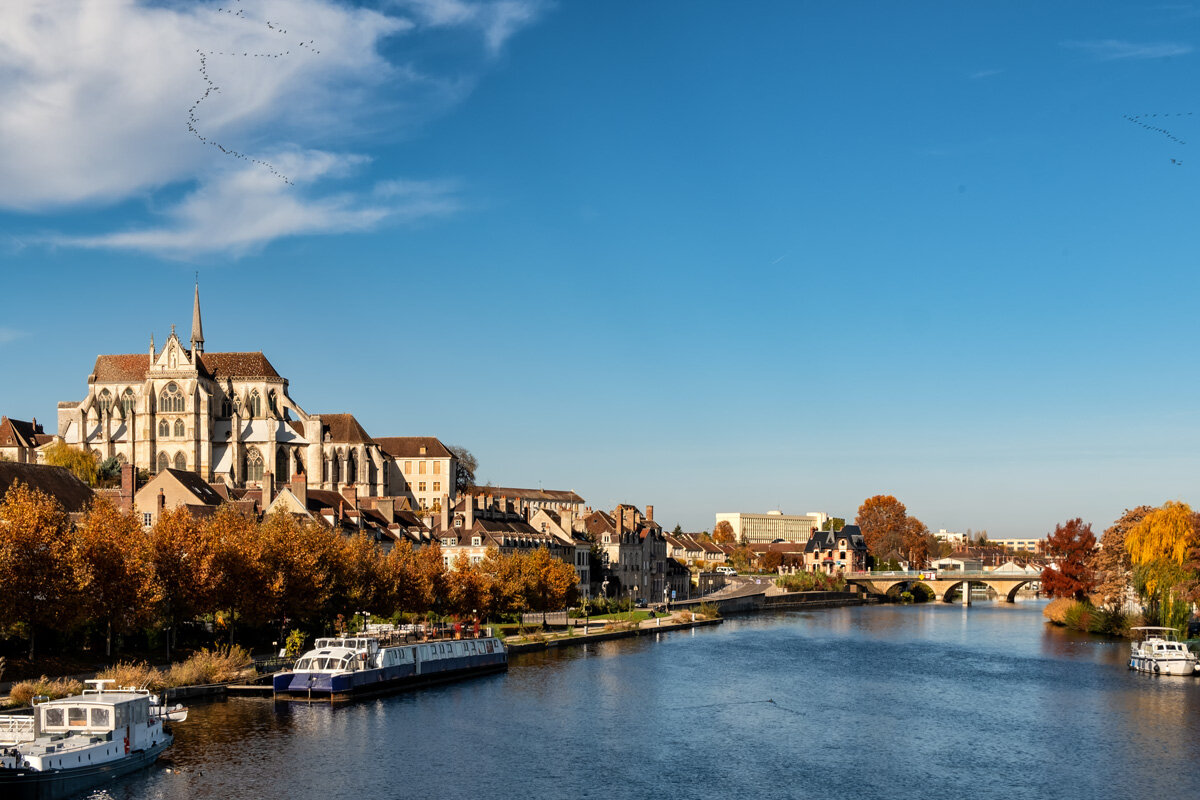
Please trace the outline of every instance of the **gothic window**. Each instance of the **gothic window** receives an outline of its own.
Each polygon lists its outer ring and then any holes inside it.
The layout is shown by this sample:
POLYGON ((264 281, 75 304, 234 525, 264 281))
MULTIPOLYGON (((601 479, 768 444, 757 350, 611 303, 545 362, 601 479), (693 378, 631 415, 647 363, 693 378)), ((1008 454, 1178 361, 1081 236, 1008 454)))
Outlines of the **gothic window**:
POLYGON ((336 485, 340 482, 341 474, 340 466, 341 466, 341 453, 334 453, 332 458, 331 475, 331 483, 336 485))
POLYGON ((164 419, 159 421, 158 428, 158 434, 159 438, 168 438, 170 435, 170 425, 168 421, 164 419))
POLYGON ((170 382, 163 390, 160 394, 160 406, 159 411, 164 412, 180 412, 184 411, 184 398, 182 393, 176 383, 170 382))
POLYGON ((247 402, 248 408, 248 413, 251 419, 262 418, 262 400, 257 390, 251 392, 247 402))
POLYGON ((232 399, 228 395, 223 395, 221 399, 220 412, 221 417, 226 419, 231 418, 233 414, 234 406, 232 399))
POLYGON ((357 452, 351 451, 348 459, 347 468, 347 484, 356 484, 358 473, 357 452))
POLYGON ((277 473, 276 477, 279 482, 285 482, 289 480, 288 471, 289 473, 289 455, 286 448, 278 447, 276 455, 276 467, 277 473))
POLYGON ((330 483, 330 460, 324 455, 322 455, 322 482, 326 484, 330 483))
POLYGON ((134 411, 135 397, 132 389, 127 388, 121 396, 121 404, 125 414, 127 416, 131 415, 134 411))
POLYGON ((252 447, 247 450, 244 461, 245 481, 261 481, 263 476, 264 468, 264 462, 261 452, 256 448, 252 447))
POLYGON ((97 400, 97 404, 101 412, 106 414, 111 412, 113 401, 112 395, 108 389, 104 389, 98 396, 97 400))
POLYGON ((279 416, 278 400, 275 390, 270 390, 268 393, 268 411, 277 416, 279 416))
POLYGON ((181 471, 187 469, 187 464, 185 455, 181 452, 175 455, 174 460, 174 468, 181 471))
POLYGON ((178 438, 184 438, 186 434, 185 425, 182 419, 176 419, 174 425, 174 436, 178 438))
POLYGON ((169 458, 166 453, 159 452, 157 463, 157 471, 162 472, 169 468, 170 463, 169 458))

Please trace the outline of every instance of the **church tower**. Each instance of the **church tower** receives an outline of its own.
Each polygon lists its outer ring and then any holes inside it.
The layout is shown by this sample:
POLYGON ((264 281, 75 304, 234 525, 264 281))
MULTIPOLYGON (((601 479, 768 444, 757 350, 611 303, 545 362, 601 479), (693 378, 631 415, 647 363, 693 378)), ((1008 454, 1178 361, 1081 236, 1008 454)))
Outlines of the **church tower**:
POLYGON ((200 304, 198 286, 198 281, 195 287, 195 289, 191 336, 191 344, 193 363, 196 363, 199 355, 203 353, 204 347, 204 339, 202 331, 200 304))

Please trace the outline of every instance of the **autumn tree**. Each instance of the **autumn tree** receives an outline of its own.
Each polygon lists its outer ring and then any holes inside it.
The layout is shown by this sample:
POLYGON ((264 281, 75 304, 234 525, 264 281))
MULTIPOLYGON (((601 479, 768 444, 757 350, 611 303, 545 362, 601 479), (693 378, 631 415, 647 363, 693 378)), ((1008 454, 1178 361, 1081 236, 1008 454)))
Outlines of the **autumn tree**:
POLYGON ((109 499, 100 496, 90 505, 77 531, 77 541, 85 576, 81 594, 87 601, 87 616, 105 626, 105 655, 111 657, 113 633, 124 634, 150 624, 154 608, 160 597, 154 574, 149 542, 143 531, 136 510, 121 512, 109 499))
POLYGON ((52 443, 44 449, 45 463, 52 466, 64 467, 89 486, 96 486, 98 463, 96 454, 71 446, 60 440, 52 443))
POLYGON ((215 547, 189 510, 183 506, 161 512, 149 535, 150 551, 160 603, 159 616, 172 631, 182 622, 212 609, 217 590, 218 576, 215 572, 215 547))
POLYGON ((454 562, 453 569, 446 573, 447 599, 447 608, 450 614, 461 619, 481 613, 485 619, 489 616, 490 586, 490 578, 479 567, 472 563, 465 553, 459 553, 454 562))
POLYGON ((1152 506, 1143 505, 1132 509, 1127 509, 1110 527, 1105 530, 1100 540, 1100 549, 1095 553, 1094 564, 1097 581, 1096 591, 1106 603, 1121 603, 1125 598, 1127 588, 1132 585, 1133 575, 1133 566, 1125 543, 1128 532, 1154 510, 1152 506))
POLYGON ((1051 597, 1071 597, 1078 601, 1085 599, 1095 586, 1095 579, 1091 564, 1091 558, 1096 542, 1090 523, 1085 524, 1080 517, 1058 525, 1048 536, 1046 542, 1046 553, 1055 559, 1055 567, 1048 566, 1042 571, 1041 579, 1043 590, 1051 597))
POLYGON ((526 604, 533 612, 542 612, 544 624, 546 612, 564 609, 573 604, 577 598, 577 577, 574 567, 551 554, 548 548, 538 547, 521 555, 522 562, 521 571, 524 577, 524 588, 526 604))
POLYGON ((35 630, 40 627, 63 630, 73 624, 80 612, 81 588, 86 582, 86 571, 79 556, 67 514, 53 497, 17 481, 8 489, 0 506, 0 628, 20 624, 27 626, 30 660, 35 659, 35 630))
POLYGON ((890 495, 876 495, 865 500, 858 510, 855 522, 861 531, 865 542, 871 554, 879 560, 893 551, 902 553, 906 551, 905 536, 910 533, 907 521, 907 508, 898 499, 890 495))
POLYGON ((497 617, 520 613, 526 609, 526 597, 524 587, 524 577, 519 560, 512 554, 504 554, 494 547, 489 547, 480 565, 480 569, 489 579, 489 598, 488 607, 497 617))
POLYGON ((736 543, 736 536, 732 526, 728 521, 723 520, 716 524, 711 535, 711 542, 718 544, 731 544, 736 543))
POLYGON ((923 522, 909 515, 905 520, 903 536, 903 549, 912 569, 921 569, 927 567, 931 550, 936 544, 927 527, 923 522))
POLYGON ((784 563, 784 558, 782 554, 776 551, 768 551, 759 558, 759 568, 765 572, 776 572, 780 566, 784 563))
POLYGON ((1170 501, 1147 514, 1126 532, 1125 545, 1130 556, 1135 590, 1146 601, 1146 617, 1177 628, 1186 620, 1190 609, 1186 598, 1188 574, 1186 565, 1193 550, 1199 544, 1193 512, 1186 503, 1170 501))
POLYGON ((421 548, 415 553, 414 564, 418 581, 420 609, 426 612, 443 613, 446 595, 446 569, 443 555, 439 544, 435 542, 421 548))

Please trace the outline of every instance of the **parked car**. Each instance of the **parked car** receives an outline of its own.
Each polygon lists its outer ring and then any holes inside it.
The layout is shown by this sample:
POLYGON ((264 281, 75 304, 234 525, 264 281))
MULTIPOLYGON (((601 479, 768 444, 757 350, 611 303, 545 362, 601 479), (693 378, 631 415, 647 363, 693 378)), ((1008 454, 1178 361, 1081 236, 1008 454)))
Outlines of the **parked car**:
POLYGON ((727 566, 722 566, 717 569, 718 573, 729 576, 737 576, 737 571, 731 567, 727 566))

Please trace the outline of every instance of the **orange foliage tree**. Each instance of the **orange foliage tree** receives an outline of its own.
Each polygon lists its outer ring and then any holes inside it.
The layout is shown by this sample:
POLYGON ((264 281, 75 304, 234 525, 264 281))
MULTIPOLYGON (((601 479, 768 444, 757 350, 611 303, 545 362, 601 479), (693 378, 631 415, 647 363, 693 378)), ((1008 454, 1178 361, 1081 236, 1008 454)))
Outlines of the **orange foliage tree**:
POLYGON ((160 616, 173 631, 179 623, 211 610, 214 606, 219 576, 215 572, 216 548, 188 509, 181 507, 163 511, 150 532, 150 554, 159 595, 161 599, 160 616))
POLYGON ((123 513, 106 497, 98 497, 90 506, 77 530, 77 542, 85 573, 82 595, 86 598, 88 617, 104 624, 106 631, 106 656, 111 656, 113 633, 123 634, 152 623, 153 610, 161 598, 159 587, 155 580, 149 540, 143 532, 136 510, 123 513))
POLYGON ((35 656, 35 630, 39 627, 64 630, 77 620, 81 611, 81 589, 87 582, 86 570, 77 550, 67 514, 53 497, 17 481, 8 490, 0 506, 0 626, 24 625, 27 629, 30 661, 35 656))
POLYGON ((1080 517, 1056 526, 1055 530, 1047 537, 1045 550, 1047 554, 1056 559, 1055 567, 1047 566, 1042 573, 1041 580, 1044 591, 1051 597, 1070 597, 1081 601, 1095 588, 1096 582, 1091 560, 1096 541, 1090 523, 1085 524, 1080 517))

